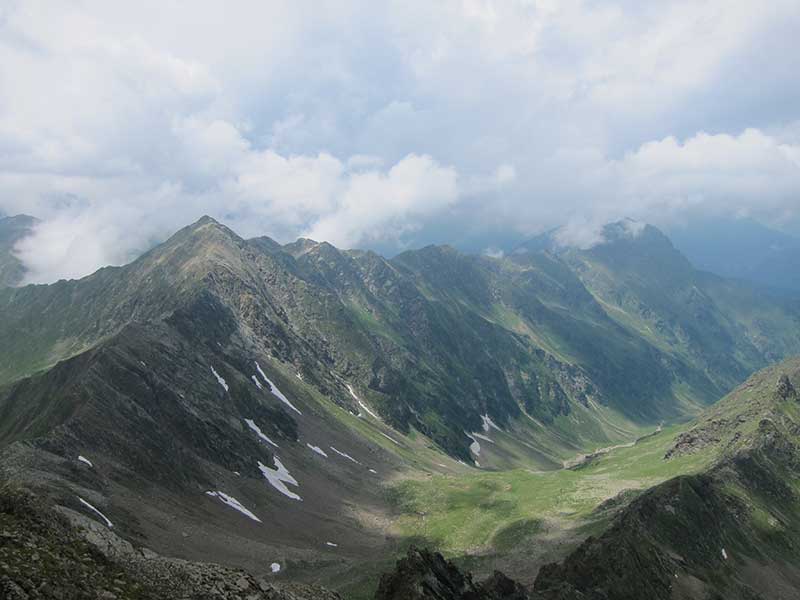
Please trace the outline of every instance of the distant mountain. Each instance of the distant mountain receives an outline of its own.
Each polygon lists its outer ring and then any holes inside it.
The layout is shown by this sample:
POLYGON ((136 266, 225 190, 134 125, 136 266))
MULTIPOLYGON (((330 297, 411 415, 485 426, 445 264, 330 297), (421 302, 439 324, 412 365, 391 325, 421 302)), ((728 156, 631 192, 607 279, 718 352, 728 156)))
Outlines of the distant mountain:
MULTIPOLYGON (((612 319, 681 363, 681 373, 695 390, 704 389, 712 397, 721 395, 754 370, 795 352, 798 328, 796 299, 773 296, 752 285, 723 278, 697 270, 658 228, 628 221, 607 225, 602 233, 603 241, 585 250, 558 244, 554 233, 541 237, 534 242, 546 254, 555 256, 567 264, 612 319), (777 329, 770 325, 772 307, 777 307, 786 319, 777 329)), ((538 254, 523 247, 511 254, 517 262, 538 254)))
POLYGON ((23 280, 25 270, 24 266, 13 253, 14 246, 19 240, 28 235, 37 221, 35 218, 25 215, 19 215, 10 217, 0 217, 0 287, 17 285, 23 280))
POLYGON ((746 280, 784 290, 800 291, 800 239, 769 228, 749 219, 715 219, 691 223, 686 226, 677 226, 670 229, 669 234, 675 244, 697 268, 715 273, 724 277, 746 280))
POLYGON ((245 239, 206 216, 127 266, 105 268, 83 279, 0 291, 0 475, 74 513, 90 517, 128 541, 170 555, 258 570, 268 561, 308 581, 335 580, 341 588, 364 580, 363 563, 391 553, 398 541, 387 524, 390 502, 381 483, 420 473, 459 474, 509 468, 557 470, 576 454, 631 441, 663 421, 686 420, 764 365, 800 351, 800 308, 796 301, 698 271, 652 226, 608 225, 603 243, 586 250, 546 245, 524 248, 503 259, 464 255, 447 246, 431 246, 386 259, 369 251, 345 251, 306 238, 283 246, 268 238, 245 239))

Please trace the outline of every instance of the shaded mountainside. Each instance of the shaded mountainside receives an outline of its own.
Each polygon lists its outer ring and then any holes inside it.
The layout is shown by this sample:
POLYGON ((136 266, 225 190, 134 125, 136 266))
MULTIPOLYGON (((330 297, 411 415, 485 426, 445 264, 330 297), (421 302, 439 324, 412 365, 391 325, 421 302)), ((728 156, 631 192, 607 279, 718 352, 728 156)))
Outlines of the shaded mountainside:
POLYGON ((668 238, 652 226, 626 221, 607 226, 602 233, 605 241, 585 250, 550 246, 568 264, 611 317, 628 330, 636 333, 675 361, 680 380, 689 396, 707 397, 709 402, 723 395, 753 372, 783 358, 797 353, 796 347, 800 333, 796 300, 770 295, 746 284, 723 279, 694 269, 686 258, 674 248, 668 238))
POLYGON ((0 292, 0 338, 17 341, 0 348, 0 381, 13 381, 106 342, 130 323, 156 323, 180 313, 192 314, 207 343, 225 345, 233 334, 304 377, 307 382, 352 412, 362 411, 347 385, 390 425, 404 434, 415 428, 455 456, 471 461, 467 431, 479 431, 485 414, 501 425, 528 416, 546 446, 566 454, 592 443, 631 438, 635 428, 691 412, 725 392, 755 369, 800 349, 799 306, 715 281, 708 283, 651 227, 634 240, 622 235, 586 252, 516 254, 509 261, 467 256, 443 246, 404 253, 390 261, 370 252, 340 251, 328 244, 304 240, 282 247, 267 238, 246 241, 206 217, 126 267, 103 269, 85 279, 0 292), (546 438, 552 428, 566 435, 567 441, 546 438))
POLYGON ((14 247, 18 241, 29 234, 37 221, 35 218, 25 215, 19 215, 11 217, 0 217, 0 287, 18 285, 23 279, 25 272, 24 264, 13 254, 14 247))

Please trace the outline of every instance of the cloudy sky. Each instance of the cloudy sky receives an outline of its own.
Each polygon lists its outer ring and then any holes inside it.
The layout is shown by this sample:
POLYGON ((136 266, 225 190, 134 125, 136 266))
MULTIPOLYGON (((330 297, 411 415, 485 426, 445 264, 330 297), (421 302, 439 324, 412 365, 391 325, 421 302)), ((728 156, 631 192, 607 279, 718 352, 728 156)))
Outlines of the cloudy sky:
POLYGON ((0 213, 32 213, 44 222, 18 249, 34 282, 84 275, 105 264, 120 264, 206 212, 247 236, 266 234, 285 242, 301 235, 347 247, 374 247, 390 252, 432 241, 469 245, 497 245, 565 223, 568 240, 587 244, 599 224, 625 216, 667 225, 702 217, 747 216, 784 230, 800 231, 800 40, 800 4, 797 0, 625 1, 537 0, 369 1, 140 2, 3 0, 0 4, 0 213))

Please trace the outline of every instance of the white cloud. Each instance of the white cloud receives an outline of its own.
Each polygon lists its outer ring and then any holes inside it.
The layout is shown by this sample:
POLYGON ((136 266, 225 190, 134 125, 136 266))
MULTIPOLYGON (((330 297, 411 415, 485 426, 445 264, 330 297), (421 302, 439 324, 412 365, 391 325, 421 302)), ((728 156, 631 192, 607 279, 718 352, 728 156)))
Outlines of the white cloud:
POLYGON ((618 160, 599 160, 585 172, 585 176, 605 197, 587 210, 575 211, 566 226, 559 231, 558 239, 565 244, 587 247, 602 241, 601 228, 606 223, 629 217, 664 224, 670 224, 694 215, 751 217, 780 226, 782 220, 796 217, 800 211, 800 140, 794 143, 756 129, 748 129, 737 135, 699 133, 683 141, 670 136, 661 140, 647 142, 618 160))
MULTIPOLYGON (((590 244, 600 222, 627 217, 656 222, 702 213, 747 214, 774 224, 800 219, 798 172, 800 161, 800 85, 786 57, 797 54, 800 12, 793 1, 639 2, 446 0, 438 3, 342 1, 242 3, 234 9, 203 0, 186 7, 147 0, 135 6, 88 0, 75 4, 6 2, 0 10, 0 211, 33 213, 47 222, 19 250, 36 282, 84 274, 103 264, 117 264, 206 212, 247 235, 268 234, 285 241, 303 233, 344 245, 407 245, 426 226, 451 243, 483 228, 535 233, 569 221, 568 236, 590 244)), ((479 249, 503 240, 482 239, 479 249)))
POLYGON ((375 172, 357 173, 350 176, 343 194, 334 211, 316 220, 304 235, 313 239, 326 240, 343 247, 350 247, 364 241, 396 238, 405 232, 418 226, 418 219, 429 217, 442 212, 458 200, 458 176, 453 168, 440 166, 430 156, 418 156, 412 154, 401 160, 386 173, 375 172))
POLYGON ((483 250, 482 254, 487 257, 496 259, 503 258, 505 254, 503 250, 493 246, 489 246, 483 250))

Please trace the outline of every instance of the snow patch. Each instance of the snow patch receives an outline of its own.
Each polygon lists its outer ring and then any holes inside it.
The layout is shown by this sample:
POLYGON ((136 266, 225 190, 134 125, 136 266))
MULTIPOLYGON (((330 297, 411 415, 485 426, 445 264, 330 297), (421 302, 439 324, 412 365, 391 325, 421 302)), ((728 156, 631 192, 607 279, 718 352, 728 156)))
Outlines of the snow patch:
POLYGON ((363 401, 359 400, 358 401, 359 407, 366 411, 369 415, 378 420, 380 420, 380 417, 366 405, 363 401))
POLYGON ((496 425, 488 414, 486 415, 482 415, 481 417, 483 424, 483 428, 484 432, 488 432, 492 428, 502 432, 501 428, 496 425))
POLYGON ((316 453, 328 459, 328 455, 318 446, 311 445, 310 443, 306 443, 307 447, 316 453))
POLYGON ((274 459, 275 469, 268 467, 259 461, 257 465, 264 476, 274 488, 286 496, 295 500, 302 501, 302 497, 288 489, 286 483, 299 488, 299 484, 281 462, 279 458, 275 455, 274 459))
POLYGON ((252 375, 251 377, 254 383, 259 390, 263 390, 263 386, 260 382, 256 376, 257 375, 252 375))
POLYGON ((370 473, 377 474, 377 471, 371 468, 368 469, 370 473))
POLYGON ((270 568, 272 573, 276 573, 280 572, 282 566, 278 563, 271 563, 270 568))
POLYGON ((93 466, 92 462, 88 459, 81 455, 77 456, 77 460, 84 463, 93 468, 93 466))
POLYGON ((473 435, 465 432, 465 435, 472 440, 469 448, 472 454, 474 454, 476 457, 480 455, 481 448, 479 443, 473 435))
POLYGON ((78 500, 84 505, 101 517, 106 523, 109 528, 113 528, 112 522, 100 511, 98 509, 82 498, 78 496, 78 500))
POLYGON ((479 433, 473 432, 471 435, 477 438, 493 444, 494 444, 494 441, 490 438, 489 437, 479 433))
POLYGON ((211 369, 212 373, 217 380, 218 382, 224 389, 227 393, 229 391, 229 387, 224 378, 215 370, 213 366, 211 366, 211 369))
POLYGON ((252 430, 263 440, 275 447, 280 447, 263 433, 259 426, 251 419, 245 419, 245 422, 251 430, 252 430))
MULTIPOLYGON (((351 385, 346 383, 346 387, 351 396, 355 399, 360 407, 371 416, 377 420, 381 420, 378 414, 377 414, 365 403, 356 395, 351 385)), ((359 418, 363 414, 359 413, 359 418)))
POLYGON ((724 560, 728 560, 728 556, 726 551, 723 547, 721 550, 721 553, 724 560))
POLYGON ((392 442, 396 445, 400 446, 400 443, 388 435, 382 432, 379 432, 382 436, 386 438, 392 442))
POLYGON ((330 547, 334 547, 334 548, 338 547, 338 544, 328 541, 326 541, 326 545, 330 547))
POLYGON ((362 464, 357 460, 355 459, 351 456, 346 453, 340 451, 334 447, 330 445, 330 449, 337 454, 343 457, 344 458, 349 460, 356 464, 362 464))
POLYGON ((238 500, 231 496, 220 491, 207 491, 206 494, 212 497, 215 497, 219 499, 225 504, 233 508, 253 520, 260 523, 262 521, 249 510, 242 505, 238 500))
POLYGON ((290 408, 298 414, 302 415, 302 412, 293 405, 289 400, 265 374, 258 363, 256 361, 255 363, 258 372, 270 388, 271 393, 276 396, 290 408))

